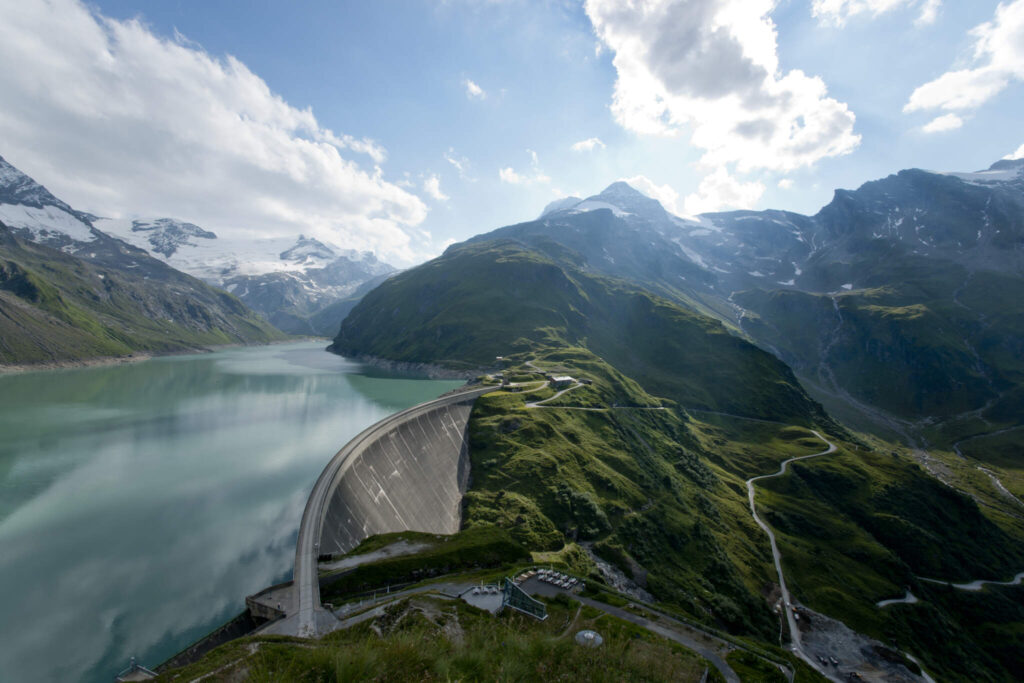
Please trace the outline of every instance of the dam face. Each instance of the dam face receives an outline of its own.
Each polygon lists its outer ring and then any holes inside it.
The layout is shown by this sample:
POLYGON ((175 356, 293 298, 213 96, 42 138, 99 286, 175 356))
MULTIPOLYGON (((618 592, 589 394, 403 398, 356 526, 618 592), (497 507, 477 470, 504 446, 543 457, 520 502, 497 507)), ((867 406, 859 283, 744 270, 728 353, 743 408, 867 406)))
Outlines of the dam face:
POLYGON ((319 529, 319 554, 347 552, 371 535, 409 530, 451 535, 460 529, 462 497, 468 484, 470 469, 467 440, 468 419, 476 398, 492 388, 471 390, 415 407, 379 422, 349 442, 335 458, 342 461, 328 488, 319 529))

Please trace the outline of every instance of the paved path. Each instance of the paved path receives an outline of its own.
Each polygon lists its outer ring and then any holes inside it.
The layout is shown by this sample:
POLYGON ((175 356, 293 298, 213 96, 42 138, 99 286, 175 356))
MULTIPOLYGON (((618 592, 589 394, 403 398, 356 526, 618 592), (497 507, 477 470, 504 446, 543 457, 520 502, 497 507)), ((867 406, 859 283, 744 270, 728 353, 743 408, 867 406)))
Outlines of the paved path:
POLYGON ((921 577, 921 580, 932 583, 950 586, 957 589, 967 591, 980 591, 986 585, 1012 586, 1021 585, 1024 580, 1024 572, 1020 572, 1010 581, 1005 582, 989 580, 977 580, 972 582, 956 584, 951 582, 921 577))
POLYGON ((880 601, 876 603, 876 607, 882 608, 894 604, 914 604, 920 601, 910 590, 907 590, 905 597, 885 600, 880 601))
POLYGON ((777 573, 783 601, 783 605, 791 637, 792 649, 796 654, 813 668, 827 677, 827 672, 811 657, 804 652, 800 632, 793 614, 790 595, 787 588, 781 563, 781 557, 773 531, 759 516, 756 509, 754 482, 761 480, 782 476, 786 471, 789 463, 830 454, 836 451, 837 447, 826 439, 818 431, 811 430, 814 435, 828 445, 827 449, 817 453, 790 458, 784 461, 776 473, 749 478, 746 483, 750 508, 754 520, 768 536, 777 573))
MULTIPOLYGON (((741 683, 739 678, 724 659, 713 648, 680 631, 685 630, 697 631, 701 636, 721 643, 723 647, 735 647, 714 636, 664 614, 649 609, 662 619, 677 625, 676 630, 609 604, 578 595, 547 584, 539 584, 542 588, 533 592, 551 596, 563 593, 584 604, 642 627, 649 631, 678 643, 702 656, 720 671, 729 683, 741 683)), ((388 594, 382 593, 380 597, 366 602, 347 604, 335 611, 336 620, 331 630, 345 629, 373 618, 383 613, 387 603, 418 594, 436 591, 445 597, 454 598, 473 588, 475 583, 450 582, 424 585, 388 594), (356 611, 360 612, 353 616, 345 616, 356 611)))
MULTIPOLYGON (((547 399, 534 402, 527 402, 525 407, 529 408, 548 407, 543 405, 558 398, 564 394, 579 387, 584 386, 582 383, 575 383, 575 384, 558 392, 547 399)), ((605 410, 600 408, 581 408, 585 410, 605 410)), ((553 408, 564 408, 564 406, 550 406, 553 408)))
MULTIPOLYGON (((678 643, 702 656, 718 669, 729 683, 740 683, 740 679, 725 660, 718 653, 688 636, 676 629, 672 629, 617 607, 581 596, 572 596, 577 600, 584 604, 644 628, 649 631, 678 643)), ((663 615, 662 618, 669 618, 663 615)))
POLYGON ((707 640, 719 644, 719 649, 734 649, 732 645, 708 633, 645 606, 644 608, 676 626, 674 629, 615 606, 579 595, 550 584, 531 579, 521 586, 529 594, 538 594, 550 597, 560 594, 564 594, 583 604, 639 626, 649 631, 678 643, 702 656, 718 669, 730 683, 740 683, 740 680, 722 656, 707 642, 702 642, 682 631, 690 631, 707 640))

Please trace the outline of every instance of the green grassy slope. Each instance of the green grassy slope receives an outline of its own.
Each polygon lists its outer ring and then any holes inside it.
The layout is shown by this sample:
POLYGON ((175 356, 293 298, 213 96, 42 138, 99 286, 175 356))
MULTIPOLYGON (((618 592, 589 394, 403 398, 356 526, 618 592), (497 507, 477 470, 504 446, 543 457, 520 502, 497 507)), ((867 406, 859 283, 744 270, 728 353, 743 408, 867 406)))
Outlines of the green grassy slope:
POLYGON ((990 589, 980 593, 966 593, 922 581, 922 577, 963 582, 977 577, 1010 578, 1024 567, 1024 530, 1018 525, 998 524, 970 498, 938 482, 901 457, 858 448, 843 455, 795 464, 792 475, 762 483, 758 502, 777 534, 791 588, 800 600, 819 611, 842 619, 851 627, 923 657, 929 669, 949 680, 1016 681, 1022 662, 1019 655, 1024 631, 1024 589, 990 589), (922 601, 917 604, 876 608, 876 601, 901 596, 907 587, 922 601))
MULTIPOLYGON (((584 545, 668 604, 698 621, 776 644, 780 625, 770 608, 778 593, 767 539, 750 517, 744 480, 775 471, 785 458, 818 452, 825 447, 807 428, 817 426, 839 445, 838 453, 796 465, 792 474, 758 485, 758 505, 775 530, 796 599, 873 637, 915 653, 940 674, 956 679, 967 666, 981 671, 980 680, 1011 680, 1011 671, 996 650, 1014 645, 1020 622, 1009 607, 986 623, 987 643, 971 635, 958 648, 942 648, 937 634, 983 622, 961 602, 934 598, 919 605, 880 610, 875 602, 900 595, 907 586, 932 596, 919 577, 964 581, 986 576, 1007 578, 1024 567, 1024 530, 1006 509, 993 510, 934 480, 905 451, 881 442, 861 442, 833 423, 806 399, 780 361, 731 335, 721 325, 619 281, 594 276, 568 266, 571 254, 556 260, 509 242, 476 242, 450 249, 443 257, 393 278, 372 293, 345 320, 334 350, 468 367, 492 364, 502 354, 510 374, 525 382, 536 372, 527 360, 548 371, 590 378, 594 384, 573 390, 539 409, 525 404, 554 394, 498 392, 479 398, 469 425, 473 480, 465 501, 465 526, 502 526, 521 545, 583 573, 595 568, 584 545), (938 620, 935 632, 915 625, 906 610, 938 620), (752 421, 741 416, 767 417, 779 422, 752 421)), ((824 353, 866 342, 852 334, 823 345, 816 331, 802 335, 800 320, 819 327, 838 322, 835 307, 859 329, 870 324, 876 337, 875 374, 894 386, 879 388, 878 401, 907 395, 897 377, 901 363, 915 368, 914 384, 930 388, 892 405, 899 410, 927 410, 959 386, 994 397, 1009 383, 985 369, 943 380, 942 366, 965 361, 948 355, 961 339, 939 292, 932 307, 906 303, 904 292, 880 288, 829 297, 775 295, 772 304, 790 309, 792 325, 775 330, 778 342, 805 346, 801 353, 824 353), (895 355, 916 324, 936 346, 933 353, 895 355)), ((921 272, 905 285, 919 299, 938 285, 921 272)), ((975 285, 969 281, 959 293, 966 304, 975 285)), ((853 361, 835 372, 857 372, 853 361)), ((1005 353, 1005 340, 992 347, 1005 353)))
POLYGON ((1019 394, 1024 380, 1024 318, 1018 280, 997 273, 969 272, 960 267, 907 259, 903 264, 904 278, 898 283, 830 295, 812 294, 790 291, 750 291, 737 293, 733 299, 758 315, 745 320, 744 328, 757 338, 776 349, 800 373, 822 382, 821 363, 829 366, 838 383, 858 399, 908 419, 935 416, 946 419, 983 406, 992 413, 1019 394))
POLYGON ((586 274, 510 241, 469 243, 451 248, 441 257, 390 279, 366 296, 346 318, 331 349, 345 355, 371 355, 399 361, 427 362, 471 368, 493 365, 495 356, 542 347, 575 346, 586 347, 647 388, 686 406, 806 422, 822 417, 818 406, 805 395, 789 369, 771 355, 730 334, 720 322, 686 310, 621 281, 586 274))
MULTIPOLYGON (((558 552, 548 555, 581 572, 593 567, 576 548, 583 543, 674 608, 713 626, 775 644, 780 627, 770 607, 778 592, 766 536, 751 520, 744 485, 746 478, 776 471, 782 459, 821 451, 824 444, 803 427, 682 411, 621 408, 597 412, 571 409, 575 406, 656 405, 660 402, 599 359, 577 348, 532 355, 539 367, 573 371, 595 379, 593 386, 573 390, 551 403, 562 408, 527 408, 526 403, 544 395, 496 392, 479 398, 470 425, 473 482, 466 499, 465 525, 500 525, 525 547, 558 552)), ((793 465, 792 474, 758 484, 757 499, 761 514, 776 531, 790 587, 797 600, 887 644, 892 642, 920 657, 944 679, 959 680, 973 667, 979 680, 1011 680, 1021 657, 1004 653, 1019 645, 1021 589, 1007 589, 1002 597, 982 596, 981 605, 996 605, 990 615, 971 607, 968 596, 953 596, 919 577, 964 581, 983 576, 1007 578, 1024 568, 1024 528, 979 507, 972 499, 936 481, 902 452, 833 434, 839 452, 793 465), (908 585, 924 602, 880 610, 874 603, 900 595, 908 585), (956 648, 942 645, 943 638, 962 630, 956 648)))
POLYGON ((0 224, 0 363, 34 363, 129 355, 134 352, 168 352, 193 349, 215 344, 268 342, 286 337, 253 313, 236 298, 168 268, 156 270, 164 277, 154 281, 119 269, 92 264, 59 251, 18 239, 0 224))

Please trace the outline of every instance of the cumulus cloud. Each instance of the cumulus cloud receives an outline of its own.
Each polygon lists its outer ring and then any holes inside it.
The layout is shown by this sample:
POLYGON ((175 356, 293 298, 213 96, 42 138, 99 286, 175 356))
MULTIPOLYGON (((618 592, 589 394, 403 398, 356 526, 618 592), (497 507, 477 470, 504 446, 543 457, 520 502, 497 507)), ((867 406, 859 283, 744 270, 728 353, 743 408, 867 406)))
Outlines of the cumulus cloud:
POLYGON ((725 168, 719 168, 702 180, 696 192, 685 197, 684 208, 687 215, 693 215, 730 208, 734 209, 753 208, 766 189, 761 182, 742 182, 730 175, 725 168))
POLYGON ((943 0, 924 0, 920 6, 920 11, 915 23, 920 26, 933 24, 937 18, 943 0))
POLYGON ((935 118, 921 128, 926 133, 932 133, 943 132, 957 129, 963 126, 963 120, 955 114, 949 113, 935 118))
POLYGON ((463 82, 466 89, 466 94, 469 99, 486 99, 486 92, 478 85, 473 81, 467 78, 463 82))
POLYGON ((1024 0, 1015 0, 997 5, 993 19, 971 29, 969 34, 974 40, 970 68, 951 70, 915 89, 902 110, 908 112, 939 109, 949 111, 960 111, 978 108, 1007 87, 1011 82, 1024 80, 1024 0))
POLYGON ((579 152, 590 152, 597 148, 604 148, 607 146, 598 137, 592 137, 575 143, 571 147, 572 151, 579 152))
POLYGON ((644 175, 637 175, 632 177, 619 179, 646 195, 659 201, 666 210, 673 213, 679 213, 678 203, 679 195, 669 184, 659 185, 644 175))
POLYGON ((376 142, 333 132, 320 124, 310 109, 295 108, 273 93, 264 81, 234 57, 217 58, 181 38, 160 38, 137 20, 119 21, 102 16, 77 0, 23 3, 5 0, 0 31, 0 137, 3 155, 75 206, 105 216, 171 216, 188 219, 227 237, 312 235, 358 249, 372 249, 386 259, 409 262, 416 256, 409 232, 425 218, 426 206, 419 198, 383 178, 384 151, 376 142))
POLYGON ((937 17, 941 4, 941 0, 814 0, 812 4, 812 12, 814 16, 824 23, 830 23, 836 25, 842 25, 848 18, 863 14, 869 14, 874 17, 893 10, 916 6, 919 10, 915 23, 919 25, 925 25, 933 23, 937 17))
POLYGON ((501 181, 510 184, 522 185, 539 184, 545 184, 550 182, 551 178, 541 170, 537 153, 527 148, 526 152, 531 157, 531 170, 528 172, 518 172, 511 166, 499 169, 499 177, 501 181))
POLYGON ((1020 159, 1024 158, 1024 144, 1022 144, 1016 151, 1004 157, 1005 159, 1012 160, 1020 159))
POLYGON ((438 175, 433 174, 428 176, 427 176, 423 182, 423 190, 432 198, 439 201, 444 201, 449 199, 449 197, 443 193, 440 187, 440 179, 438 175))
POLYGON ((793 180, 789 178, 783 178, 778 181, 777 185, 780 189, 787 190, 792 188, 794 184, 793 180))
POLYGON ((507 167, 499 169, 499 177, 502 182, 513 184, 525 184, 528 180, 526 178, 518 173, 511 167, 507 167))
POLYGON ((705 151, 701 162, 713 168, 735 163, 741 173, 756 169, 787 171, 814 163, 822 158, 846 154, 859 145, 860 137, 852 132, 855 118, 847 105, 828 97, 824 81, 795 69, 784 73, 779 69, 776 29, 768 15, 774 7, 772 0, 647 0, 625 4, 612 0, 587 0, 585 7, 599 38, 613 51, 617 77, 612 105, 613 117, 624 127, 637 133, 674 136, 689 128, 692 143, 705 151))

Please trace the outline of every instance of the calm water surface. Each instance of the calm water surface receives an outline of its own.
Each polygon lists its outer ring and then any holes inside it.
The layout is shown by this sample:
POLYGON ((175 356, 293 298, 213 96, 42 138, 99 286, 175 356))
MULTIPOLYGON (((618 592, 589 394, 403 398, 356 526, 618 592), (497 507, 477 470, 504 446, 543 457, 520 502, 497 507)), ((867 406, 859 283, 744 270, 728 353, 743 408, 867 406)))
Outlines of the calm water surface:
POLYGON ((297 530, 308 492, 325 463, 351 437, 388 414, 438 396, 460 382, 368 376, 360 365, 322 351, 323 343, 299 343, 156 359, 133 365, 0 376, 0 681, 110 681, 132 655, 152 667, 244 609, 244 596, 290 576, 297 530))

